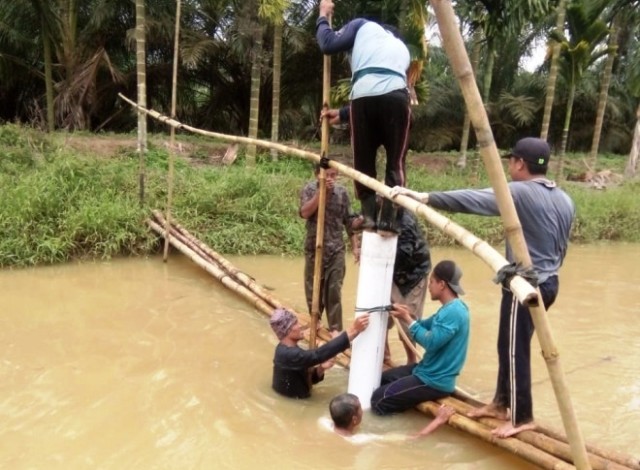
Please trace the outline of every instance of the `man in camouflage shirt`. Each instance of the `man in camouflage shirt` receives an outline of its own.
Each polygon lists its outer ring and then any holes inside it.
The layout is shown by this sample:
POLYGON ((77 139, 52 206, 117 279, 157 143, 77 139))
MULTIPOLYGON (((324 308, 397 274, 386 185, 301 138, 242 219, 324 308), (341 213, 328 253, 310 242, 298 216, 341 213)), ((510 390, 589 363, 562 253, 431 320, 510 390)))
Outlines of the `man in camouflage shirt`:
MULTIPOLYGON (((319 316, 326 308, 329 331, 343 331, 342 316, 341 294, 345 270, 345 247, 343 231, 347 232, 356 261, 359 261, 359 247, 357 237, 353 232, 352 226, 357 216, 351 212, 351 203, 347 191, 343 186, 336 184, 337 170, 330 168, 325 171, 326 187, 325 226, 323 244, 323 263, 322 278, 320 284, 320 295, 319 316)), ((313 284, 317 222, 317 211, 319 202, 318 183, 319 166, 315 167, 316 180, 306 184, 300 194, 300 216, 306 220, 305 259, 305 292, 308 309, 311 313, 313 290, 313 284)))

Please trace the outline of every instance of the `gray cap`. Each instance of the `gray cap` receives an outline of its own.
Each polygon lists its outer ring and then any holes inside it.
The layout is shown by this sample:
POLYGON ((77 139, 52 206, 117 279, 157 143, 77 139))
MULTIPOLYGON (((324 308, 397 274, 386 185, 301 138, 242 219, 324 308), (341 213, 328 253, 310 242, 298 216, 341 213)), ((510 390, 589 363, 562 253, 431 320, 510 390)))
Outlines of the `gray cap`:
POLYGON ((460 280, 462 276, 462 271, 452 260, 443 260, 434 267, 433 272, 437 279, 446 282, 451 290, 458 295, 464 295, 465 293, 460 284, 460 280))

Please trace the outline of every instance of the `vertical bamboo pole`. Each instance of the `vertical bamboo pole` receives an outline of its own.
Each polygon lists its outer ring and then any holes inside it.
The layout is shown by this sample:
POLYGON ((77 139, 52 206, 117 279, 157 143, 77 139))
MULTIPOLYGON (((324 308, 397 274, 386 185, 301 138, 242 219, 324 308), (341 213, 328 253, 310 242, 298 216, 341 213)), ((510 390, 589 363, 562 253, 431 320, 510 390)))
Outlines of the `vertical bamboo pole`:
MULTIPOLYGON (((167 262, 168 256, 170 232, 171 209, 173 193, 174 171, 175 135, 175 128, 171 126, 170 131, 169 153, 168 172, 168 182, 167 203, 165 221, 164 248, 163 255, 163 261, 167 262)), ((176 21, 175 26, 174 49, 172 80, 171 118, 175 120, 177 103, 177 79, 179 55, 179 43, 181 10, 181 0, 176 0, 176 21)))
MULTIPOLYGON (((443 44, 461 87, 477 137, 481 154, 497 199, 497 203, 502 219, 508 241, 513 250, 517 261, 531 267, 531 261, 513 200, 510 194, 504 172, 482 100, 475 81, 473 71, 460 33, 457 26, 455 14, 450 0, 429 0, 435 12, 442 37, 443 44)), ((589 469, 590 467, 582 434, 577 422, 555 344, 546 315, 545 307, 539 301, 538 306, 529 307, 559 407, 563 422, 569 441, 575 465, 579 469, 589 469)))
MULTIPOLYGON (((319 204, 317 211, 317 223, 315 257, 313 287, 311 317, 310 346, 311 350, 316 347, 316 336, 320 310, 320 291, 323 267, 323 249, 325 218, 326 198, 326 185, 325 168, 320 168, 318 175, 319 204)), ((330 98, 331 75, 331 59, 329 55, 324 55, 323 60, 323 108, 326 112, 329 108, 330 98)), ((329 145, 329 120, 326 115, 322 120, 321 137, 321 154, 324 158, 328 155, 329 145)), ((329 16, 328 21, 331 26, 331 19, 329 16)))
MULTIPOLYGON (((136 12, 136 27, 135 31, 136 45, 136 64, 138 105, 144 109, 147 105, 146 82, 146 33, 145 0, 136 0, 135 4, 136 12)), ((147 151, 147 117, 142 111, 138 111, 138 129, 137 150, 139 154, 139 199, 141 208, 144 204, 145 184, 145 155, 147 151)))

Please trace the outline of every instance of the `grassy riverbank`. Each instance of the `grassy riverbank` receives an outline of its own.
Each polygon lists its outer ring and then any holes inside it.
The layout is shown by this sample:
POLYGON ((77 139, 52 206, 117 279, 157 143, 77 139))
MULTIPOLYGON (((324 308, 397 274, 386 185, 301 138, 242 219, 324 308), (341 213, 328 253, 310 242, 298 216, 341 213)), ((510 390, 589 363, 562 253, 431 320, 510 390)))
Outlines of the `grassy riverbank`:
MULTIPOLYGON (((106 258, 118 255, 146 254, 158 249, 157 238, 145 227, 144 220, 152 209, 166 207, 166 179, 168 155, 161 136, 153 137, 146 160, 146 190, 144 206, 140 205, 138 194, 139 165, 135 147, 135 136, 100 137, 87 135, 78 137, 61 134, 49 135, 11 125, 0 127, 0 187, 3 193, 0 208, 0 266, 18 266, 61 262, 79 258, 106 258), (111 142, 107 156, 98 149, 111 142)), ((188 149, 177 158, 173 214, 179 222, 219 251, 228 254, 300 254, 305 226, 297 214, 299 189, 312 175, 310 163, 296 158, 281 157, 278 162, 261 161, 255 169, 248 169, 240 162, 228 167, 216 164, 223 146, 188 138, 183 140, 188 149)), ((640 205, 637 201, 640 184, 637 180, 601 192, 572 183, 564 184, 578 205, 578 220, 573 232, 573 242, 586 243, 604 240, 640 242, 640 205)), ((433 156, 411 155, 408 166, 410 187, 433 190, 486 186, 487 180, 472 169, 462 171, 455 168, 455 156, 433 156), (438 170, 427 163, 438 160, 438 170)), ((503 239, 499 219, 459 215, 451 217, 480 237, 498 245, 503 239)), ((453 243, 430 228, 429 241, 433 246, 453 243)), ((624 165, 624 157, 608 157, 603 164, 616 171, 624 165)), ((342 182, 351 190, 353 186, 347 181, 342 182)))

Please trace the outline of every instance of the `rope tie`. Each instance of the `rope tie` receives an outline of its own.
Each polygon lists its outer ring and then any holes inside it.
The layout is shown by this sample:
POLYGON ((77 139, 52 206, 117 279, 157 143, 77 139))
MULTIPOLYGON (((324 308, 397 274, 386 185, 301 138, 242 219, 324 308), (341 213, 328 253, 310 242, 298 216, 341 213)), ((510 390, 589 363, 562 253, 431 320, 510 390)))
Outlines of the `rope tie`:
POLYGON ((323 153, 322 155, 319 163, 320 167, 326 170, 330 168, 329 162, 330 164, 330 159, 323 153))
POLYGON ((379 313, 386 312, 384 311, 388 312, 393 309, 393 305, 389 304, 390 305, 385 305, 374 307, 367 308, 363 307, 357 307, 355 308, 355 312, 381 312, 379 313))
POLYGON ((505 289, 509 289, 509 284, 514 276, 520 276, 528 282, 534 287, 538 287, 538 273, 531 267, 525 267, 520 263, 515 263, 515 262, 504 266, 498 270, 493 280, 494 283, 502 285, 505 289))

